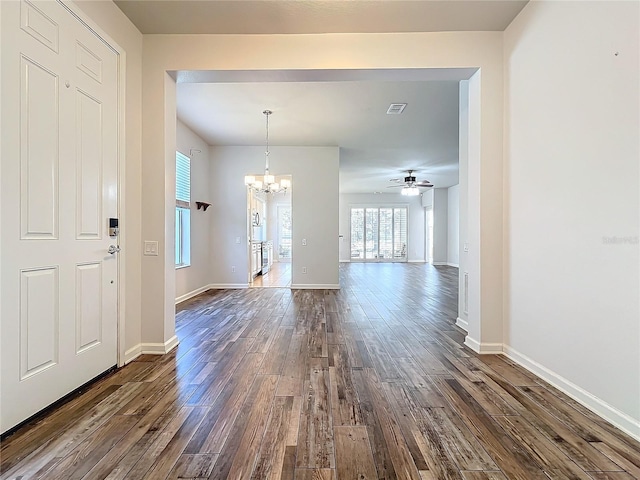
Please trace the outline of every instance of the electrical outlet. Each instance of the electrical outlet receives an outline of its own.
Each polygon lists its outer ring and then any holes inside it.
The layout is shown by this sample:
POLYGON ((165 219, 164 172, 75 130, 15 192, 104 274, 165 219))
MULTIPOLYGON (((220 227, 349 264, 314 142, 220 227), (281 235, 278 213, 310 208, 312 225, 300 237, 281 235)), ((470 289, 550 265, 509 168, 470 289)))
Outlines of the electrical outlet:
POLYGON ((302 246, 306 246, 307 245, 307 241, 306 238, 303 238, 302 241, 302 246))
POLYGON ((240 237, 236 237, 235 242, 236 244, 240 244, 241 243, 241 239, 240 237))
POLYGON ((302 274, 307 274, 307 267, 302 267, 302 274))
POLYGON ((236 269, 236 267, 234 266, 231 267, 231 272, 234 273, 235 273, 236 269))

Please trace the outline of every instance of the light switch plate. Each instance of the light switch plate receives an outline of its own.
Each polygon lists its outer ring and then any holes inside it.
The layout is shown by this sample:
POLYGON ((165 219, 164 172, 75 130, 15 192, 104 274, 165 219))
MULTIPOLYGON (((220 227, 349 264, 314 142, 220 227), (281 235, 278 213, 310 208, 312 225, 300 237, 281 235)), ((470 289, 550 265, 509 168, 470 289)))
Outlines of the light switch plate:
POLYGON ((143 254, 146 256, 158 256, 158 241, 144 241, 144 250, 143 254))

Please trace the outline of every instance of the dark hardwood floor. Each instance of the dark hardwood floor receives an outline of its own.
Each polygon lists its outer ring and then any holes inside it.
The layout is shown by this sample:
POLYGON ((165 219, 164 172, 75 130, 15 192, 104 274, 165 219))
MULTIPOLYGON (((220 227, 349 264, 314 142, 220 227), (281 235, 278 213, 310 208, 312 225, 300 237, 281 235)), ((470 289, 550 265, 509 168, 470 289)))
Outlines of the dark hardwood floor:
POLYGON ((182 342, 166 356, 143 356, 107 377, 40 420, 19 430, 1 444, 1 479, 224 479, 367 480, 372 479, 457 480, 554 479, 614 480, 640 479, 640 444, 533 375, 501 356, 478 356, 462 345, 464 334, 455 325, 457 298, 457 269, 417 264, 342 264, 340 291, 261 289, 210 291, 178 306, 177 333, 182 342))

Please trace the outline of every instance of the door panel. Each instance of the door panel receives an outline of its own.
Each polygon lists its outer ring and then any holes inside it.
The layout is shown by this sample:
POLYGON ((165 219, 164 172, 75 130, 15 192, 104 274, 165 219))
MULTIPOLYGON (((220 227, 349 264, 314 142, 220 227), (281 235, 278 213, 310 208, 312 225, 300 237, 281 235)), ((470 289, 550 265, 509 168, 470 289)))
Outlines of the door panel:
POLYGON ((30 2, 21 2, 21 28, 30 35, 56 53, 58 53, 58 45, 59 31, 58 24, 45 13, 30 2))
POLYGON ((101 343, 102 335, 102 310, 101 306, 102 290, 102 263, 98 262, 88 264, 78 265, 76 272, 76 353, 79 354, 88 349, 101 343))
POLYGON ((26 270, 21 271, 20 306, 20 342, 21 348, 20 371, 20 380, 24 380, 58 363, 59 322, 58 309, 58 294, 59 290, 58 269, 57 267, 26 270))
POLYGON ((102 83, 102 59, 93 51, 78 41, 76 44, 76 64, 77 68, 99 83, 102 83))
POLYGON ((118 55, 82 24, 58 1, 39 2, 23 0, 19 2, 1 2, 2 93, 1 198, 1 329, 0 378, 2 393, 0 413, 0 432, 6 431, 117 363, 117 256, 106 253, 109 245, 118 241, 107 234, 107 218, 117 217, 118 93, 118 55))
POLYGON ((102 138, 102 106, 99 101, 78 89, 76 93, 77 117, 77 139, 76 162, 77 186, 76 213, 76 230, 78 239, 89 238, 100 239, 103 231, 102 198, 102 138))
POLYGON ((21 211, 22 239, 48 238, 56 239, 58 235, 58 170, 59 160, 58 139, 59 135, 58 94, 58 76, 30 59, 22 56, 21 60, 20 103, 20 128, 21 146, 20 150, 21 178, 20 207, 21 211))

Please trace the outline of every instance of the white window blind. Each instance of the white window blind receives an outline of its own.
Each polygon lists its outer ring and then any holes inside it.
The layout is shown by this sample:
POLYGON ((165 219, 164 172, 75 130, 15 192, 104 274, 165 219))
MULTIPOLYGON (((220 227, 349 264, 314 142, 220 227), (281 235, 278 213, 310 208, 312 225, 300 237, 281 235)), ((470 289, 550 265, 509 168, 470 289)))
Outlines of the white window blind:
POLYGON ((351 226, 350 239, 351 257, 352 261, 377 261, 402 262, 407 260, 408 212, 407 207, 391 207, 373 206, 351 208, 351 226))
POLYGON ((177 267, 184 267, 190 265, 190 158, 180 152, 176 152, 176 212, 175 235, 175 263, 177 267))
POLYGON ((394 258, 406 259, 407 255, 407 238, 408 234, 407 221, 407 208, 394 208, 393 214, 394 228, 393 227, 394 235, 394 258))
POLYGON ((364 259, 364 208, 351 208, 351 233, 350 237, 351 241, 351 258, 356 259, 364 259))
POLYGON ((190 208, 190 158, 180 152, 176 152, 176 206, 187 208, 190 208))

